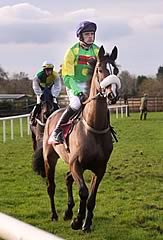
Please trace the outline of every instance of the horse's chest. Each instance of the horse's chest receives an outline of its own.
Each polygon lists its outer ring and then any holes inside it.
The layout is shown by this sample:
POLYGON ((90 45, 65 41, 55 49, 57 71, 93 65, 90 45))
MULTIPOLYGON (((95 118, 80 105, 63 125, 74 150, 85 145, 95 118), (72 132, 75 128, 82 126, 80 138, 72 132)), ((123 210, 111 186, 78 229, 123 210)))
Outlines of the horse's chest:
POLYGON ((110 151, 105 150, 104 148, 99 145, 97 145, 93 147, 89 146, 83 148, 85 149, 81 149, 80 154, 78 155, 82 156, 82 161, 88 163, 86 164, 91 163, 99 163, 99 164, 107 161, 110 155, 110 151))

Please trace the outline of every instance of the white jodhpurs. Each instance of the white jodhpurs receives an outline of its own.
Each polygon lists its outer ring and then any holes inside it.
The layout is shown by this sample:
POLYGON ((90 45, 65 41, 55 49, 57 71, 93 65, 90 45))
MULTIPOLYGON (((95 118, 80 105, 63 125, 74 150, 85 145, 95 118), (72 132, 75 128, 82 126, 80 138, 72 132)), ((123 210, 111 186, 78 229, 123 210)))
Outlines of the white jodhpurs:
POLYGON ((40 100, 41 95, 37 95, 37 104, 40 104, 41 100, 41 98, 40 100))
MULTIPOLYGON (((79 97, 74 95, 71 89, 66 88, 67 94, 69 98, 70 104, 69 102, 69 107, 70 105, 71 109, 75 110, 75 111, 80 109, 81 105, 81 103, 79 97)), ((83 83, 79 83, 78 85, 81 90, 81 92, 84 92, 82 93, 87 94, 88 90, 87 83, 85 82, 83 83)))

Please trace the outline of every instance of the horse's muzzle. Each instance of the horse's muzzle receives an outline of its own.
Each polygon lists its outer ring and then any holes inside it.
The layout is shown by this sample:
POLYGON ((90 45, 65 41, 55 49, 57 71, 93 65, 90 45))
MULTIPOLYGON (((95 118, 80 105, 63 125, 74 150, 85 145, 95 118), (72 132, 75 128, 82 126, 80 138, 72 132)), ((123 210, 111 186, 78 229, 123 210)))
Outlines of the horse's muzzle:
POLYGON ((119 100, 119 96, 117 92, 116 95, 112 92, 111 92, 109 93, 108 93, 107 97, 109 101, 109 104, 117 104, 115 103, 119 100))

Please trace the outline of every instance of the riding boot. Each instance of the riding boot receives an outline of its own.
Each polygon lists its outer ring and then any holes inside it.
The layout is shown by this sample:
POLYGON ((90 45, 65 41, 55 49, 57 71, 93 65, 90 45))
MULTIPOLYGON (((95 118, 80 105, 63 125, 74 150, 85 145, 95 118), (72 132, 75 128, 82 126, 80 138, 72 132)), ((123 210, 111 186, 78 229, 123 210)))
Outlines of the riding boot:
POLYGON ((31 113, 31 118, 30 116, 31 122, 31 123, 34 127, 36 124, 36 123, 35 119, 40 109, 40 104, 36 104, 33 109, 31 113))
POLYGON ((61 125, 67 123, 70 119, 76 112, 76 110, 74 110, 69 106, 63 113, 60 118, 56 126, 54 132, 53 130, 52 136, 51 136, 54 141, 59 143, 63 143, 64 139, 63 133, 61 125))

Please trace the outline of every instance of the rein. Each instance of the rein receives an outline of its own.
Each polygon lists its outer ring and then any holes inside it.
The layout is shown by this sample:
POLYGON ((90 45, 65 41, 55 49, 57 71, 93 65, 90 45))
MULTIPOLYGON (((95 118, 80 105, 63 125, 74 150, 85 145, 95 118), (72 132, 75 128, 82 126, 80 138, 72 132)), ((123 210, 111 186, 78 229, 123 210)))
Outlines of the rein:
POLYGON ((45 123, 42 123, 37 117, 36 119, 37 123, 42 126, 44 127, 45 125, 45 123))
MULTIPOLYGON (((81 121, 82 121, 84 125, 87 129, 88 130, 96 134, 103 134, 107 133, 110 129, 110 126, 107 128, 103 130, 97 130, 88 125, 88 124, 84 118, 82 117, 81 121)), ((107 98, 106 97, 101 90, 101 87, 99 87, 99 91, 96 95, 88 99, 81 104, 85 105, 93 100, 97 99, 99 96, 103 97, 107 98)), ((96 80, 99 86, 100 86, 98 72, 98 68, 96 71, 96 78, 97 76, 96 80)))
POLYGON ((102 91, 101 91, 99 79, 98 73, 98 69, 96 69, 96 78, 97 76, 96 82, 98 83, 99 87, 99 91, 96 95, 92 97, 87 99, 87 100, 82 103, 84 105, 85 105, 91 101, 94 100, 99 96, 103 97, 102 96, 104 97, 104 95, 102 91))

